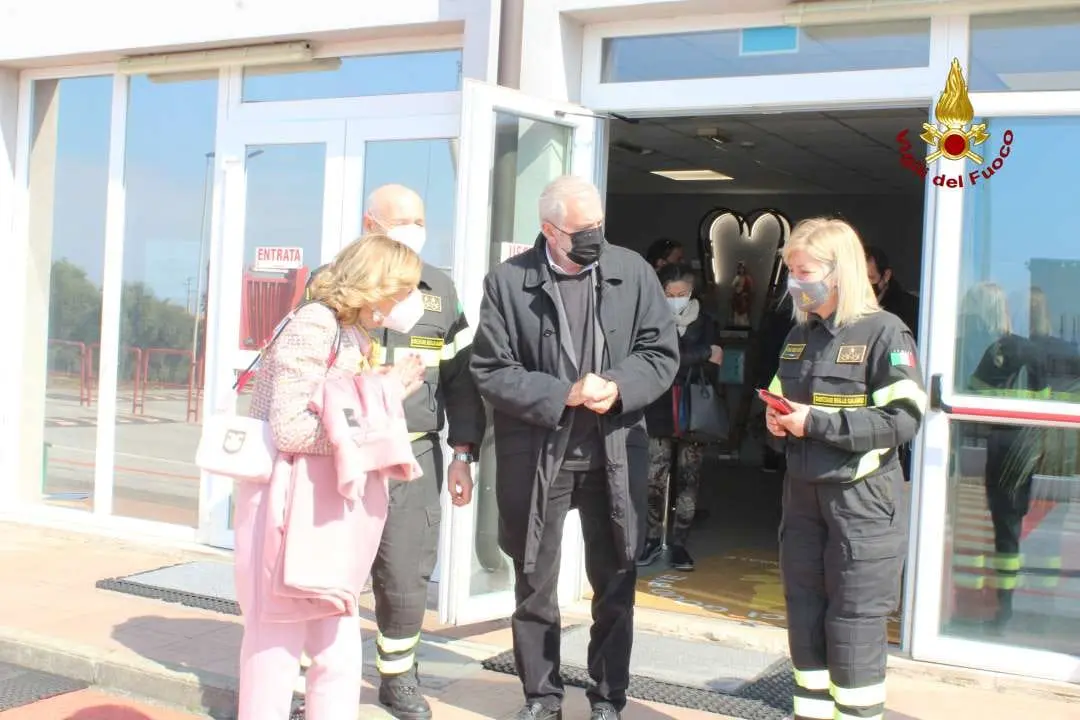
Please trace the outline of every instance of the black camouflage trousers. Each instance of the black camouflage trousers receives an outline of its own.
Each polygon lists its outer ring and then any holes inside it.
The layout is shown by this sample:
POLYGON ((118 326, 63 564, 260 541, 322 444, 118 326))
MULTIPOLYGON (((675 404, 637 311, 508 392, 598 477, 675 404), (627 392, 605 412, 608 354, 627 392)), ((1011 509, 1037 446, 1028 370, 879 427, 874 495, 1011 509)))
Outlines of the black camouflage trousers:
POLYGON ((649 452, 649 484, 648 539, 659 540, 663 533, 664 506, 668 480, 672 478, 671 495, 674 499, 675 509, 674 516, 669 518, 669 524, 672 529, 672 543, 678 545, 685 544, 694 518, 699 487, 704 445, 670 439, 650 438, 649 452))

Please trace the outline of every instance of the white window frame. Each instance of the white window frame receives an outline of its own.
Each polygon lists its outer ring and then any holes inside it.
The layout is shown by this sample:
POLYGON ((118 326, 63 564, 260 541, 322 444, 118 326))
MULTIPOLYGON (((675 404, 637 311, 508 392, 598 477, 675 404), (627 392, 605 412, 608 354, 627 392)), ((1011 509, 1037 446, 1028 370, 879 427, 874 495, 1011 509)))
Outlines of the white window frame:
POLYGON ((783 25, 783 9, 770 12, 719 16, 686 16, 674 18, 592 24, 584 28, 581 99, 586 107, 628 115, 669 116, 757 112, 764 110, 784 110, 889 107, 935 98, 941 90, 953 56, 950 49, 958 32, 967 33, 967 16, 936 15, 930 18, 930 51, 927 67, 882 70, 671 80, 647 82, 601 83, 604 39, 674 33, 730 30, 783 25))
MULTIPOLYGON (((0 498, 7 500, 0 509, 0 517, 63 527, 162 539, 170 542, 205 543, 212 533, 211 512, 214 504, 209 483, 201 482, 198 528, 113 515, 116 390, 125 217, 124 171, 129 80, 119 72, 116 61, 90 64, 27 69, 19 74, 19 102, 16 128, 15 181, 13 190, 11 263, 18 267, 25 266, 28 248, 29 170, 32 84, 37 80, 111 76, 113 81, 104 259, 103 317, 97 417, 98 427, 94 477, 94 512, 48 505, 35 498, 20 497, 22 394, 15 387, 3 388, 10 400, 4 413, 8 430, 0 441, 0 498)), ((217 135, 215 153, 234 122, 266 123, 296 121, 368 120, 367 129, 397 127, 400 132, 416 131, 409 139, 423 138, 422 127, 445 138, 448 115, 459 121, 461 92, 401 94, 289 102, 241 103, 242 71, 238 66, 223 66, 218 73, 217 135)), ((490 29, 470 17, 465 22, 467 32, 321 44, 316 47, 316 57, 338 57, 461 48, 465 65, 485 59, 464 45, 485 39, 476 34, 490 29)), ((13 336, 23 337, 27 289, 25 274, 15 274, 4 288, 13 336)), ((218 247, 222 238, 223 183, 224 169, 219 158, 214 161, 210 247, 218 247)), ((22 376, 23 352, 8 355, 4 361, 5 377, 17 378, 22 376)), ((220 369, 230 356, 207 341, 207 370, 220 369)), ((213 396, 211 372, 207 372, 204 417, 213 396)), ((216 270, 212 272, 210 292, 221 298, 216 270)), ((215 323, 213 307, 207 323, 215 323)))
MULTIPOLYGON (((912 498, 918 509, 916 520, 918 544, 910 550, 918 571, 918 591, 913 595, 910 651, 914 659, 1069 682, 1080 676, 1080 656, 943 636, 940 632, 944 579, 950 428, 950 422, 994 422, 994 418, 930 411, 924 421, 917 458, 921 469, 912 498)), ((924 313, 921 337, 929 337, 928 327, 936 330, 922 354, 926 376, 941 375, 945 401, 961 408, 1001 414, 1006 417, 1016 413, 1051 414, 1073 419, 1073 423, 1028 421, 1032 424, 1071 428, 1080 422, 1080 406, 1074 403, 954 395, 953 376, 956 322, 959 300, 954 280, 961 275, 964 203, 964 192, 953 189, 936 189, 933 252, 924 263, 924 287, 942 287, 924 313)), ((1080 116, 1080 91, 1062 92, 972 93, 971 99, 978 117, 1021 117, 1080 116)), ((964 171, 963 163, 941 160, 933 173, 959 174, 964 171)))

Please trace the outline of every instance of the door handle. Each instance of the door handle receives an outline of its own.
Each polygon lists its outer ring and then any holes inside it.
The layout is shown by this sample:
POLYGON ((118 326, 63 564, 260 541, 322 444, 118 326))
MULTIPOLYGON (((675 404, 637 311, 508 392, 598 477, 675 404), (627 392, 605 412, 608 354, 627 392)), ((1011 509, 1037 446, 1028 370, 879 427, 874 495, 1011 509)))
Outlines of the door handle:
POLYGON ((952 414, 954 411, 953 407, 944 400, 943 389, 943 375, 939 373, 932 375, 930 381, 930 409, 947 414, 952 414))

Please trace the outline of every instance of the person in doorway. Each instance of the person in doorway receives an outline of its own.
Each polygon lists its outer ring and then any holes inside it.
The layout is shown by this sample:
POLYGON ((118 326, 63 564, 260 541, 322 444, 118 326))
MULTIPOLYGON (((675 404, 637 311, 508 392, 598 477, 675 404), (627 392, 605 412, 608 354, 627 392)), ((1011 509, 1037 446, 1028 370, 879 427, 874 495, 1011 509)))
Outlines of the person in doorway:
MULTIPOLYGON (((779 365, 779 357, 784 346, 784 341, 794 325, 794 309, 789 292, 785 290, 775 299, 772 307, 767 308, 763 315, 762 325, 759 334, 760 352, 754 375, 754 387, 766 387, 775 375, 779 365)), ((767 435, 762 447, 762 468, 765 473, 776 473, 783 470, 783 452, 774 447, 775 442, 769 440, 767 435)), ((779 287, 786 287, 787 275, 786 267, 782 267, 777 282, 779 287)))
POLYGON ((888 617, 898 606, 907 524, 902 475, 896 449, 915 438, 927 404, 912 331, 893 314, 881 311, 867 276, 865 255, 856 231, 845 221, 821 218, 798 223, 783 251, 797 322, 781 351, 779 369, 769 389, 786 398, 792 409, 785 414, 770 406, 765 413, 769 433, 785 440, 787 460, 780 531, 780 564, 789 621, 789 649, 795 672, 794 718, 880 718, 884 710, 888 617))
POLYGON ((471 366, 478 389, 494 408, 500 547, 514 562, 516 607, 511 620, 516 666, 526 698, 517 720, 551 720, 562 717, 563 685, 560 679, 560 613, 556 595, 564 520, 571 507, 579 509, 584 536, 586 572, 594 593, 588 666, 594 685, 588 690, 592 720, 616 720, 625 705, 633 631, 636 571, 648 482, 648 445, 643 410, 672 385, 678 366, 678 342, 673 318, 654 273, 638 255, 605 241, 601 197, 591 182, 565 175, 546 186, 539 200, 540 233, 533 248, 500 264, 486 276, 471 366))
POLYGON ((887 255, 880 247, 870 245, 865 248, 868 279, 874 289, 880 307, 900 318, 911 331, 913 336, 917 338, 918 328, 918 301, 915 296, 905 290, 894 276, 894 272, 887 255))
POLYGON ((659 270, 666 265, 683 262, 684 254, 684 250, 683 246, 680 242, 666 238, 660 238, 652 243, 646 251, 646 260, 651 267, 655 270, 659 270))
MULTIPOLYGON (((362 678, 360 619, 354 612, 323 608, 315 599, 279 590, 283 572, 278 559, 293 538, 311 538, 312 521, 283 520, 285 512, 279 508, 300 471, 312 481, 316 476, 298 468, 323 467, 318 482, 336 482, 334 464, 326 457, 335 454, 328 423, 310 409, 314 394, 328 378, 351 377, 374 369, 370 357, 370 336, 380 328, 393 327, 407 332, 416 319, 421 302, 416 287, 421 271, 421 259, 411 250, 384 236, 371 234, 347 246, 312 285, 312 300, 292 313, 261 358, 249 415, 269 423, 276 452, 297 462, 292 471, 277 472, 265 482, 238 482, 236 491, 235 574, 238 603, 243 613, 244 631, 240 657, 239 720, 289 720, 294 686, 300 671, 300 657, 305 648, 312 658, 307 676, 306 717, 316 720, 339 720, 356 717, 362 678)), ((422 364, 408 356, 387 371, 402 382, 402 396, 422 388, 422 364)), ((345 505, 325 508, 340 523, 348 524, 352 515, 344 498, 345 505)), ((356 548, 357 558, 371 558, 375 548, 356 548)), ((349 548, 323 547, 321 553, 349 552, 349 548)), ((397 439, 405 449, 408 441, 403 428, 397 439)), ((357 577, 366 575, 367 567, 356 567, 357 577)), ((306 576, 326 578, 325 572, 306 576)), ((331 577, 342 568, 337 563, 331 577)))
POLYGON ((686 548, 696 509, 704 447, 702 443, 679 439, 673 401, 673 386, 685 382, 690 372, 696 369, 707 371, 706 365, 719 366, 723 360, 723 349, 716 344, 717 328, 716 320, 703 309, 694 294, 696 273, 690 266, 683 264, 668 264, 657 273, 675 320, 679 343, 679 368, 674 385, 646 409, 646 425, 649 435, 649 496, 647 540, 637 562, 638 566, 648 566, 657 560, 662 552, 664 527, 665 504, 670 502, 669 481, 674 480, 675 515, 671 524, 672 544, 670 550, 670 563, 675 570, 690 571, 694 570, 694 560, 686 548))
MULTIPOLYGON (((382 540, 371 574, 378 631, 376 642, 376 666, 380 676, 379 701, 399 720, 425 720, 432 717, 430 705, 420 693, 415 655, 427 602, 428 584, 437 560, 444 462, 439 433, 448 423, 447 440, 454 454, 446 472, 453 504, 460 506, 470 503, 473 488, 471 470, 484 435, 486 420, 484 407, 468 369, 472 334, 453 283, 443 271, 425 262, 418 287, 423 301, 423 313, 412 332, 403 333, 384 328, 374 336, 377 346, 375 362, 381 364, 395 362, 404 355, 419 354, 426 364, 425 387, 406 400, 405 413, 415 455, 424 473, 419 481, 391 485, 390 509, 382 540)), ((426 241, 425 210, 421 196, 407 187, 393 184, 377 188, 369 196, 363 222, 365 232, 382 232, 420 254, 426 241)))

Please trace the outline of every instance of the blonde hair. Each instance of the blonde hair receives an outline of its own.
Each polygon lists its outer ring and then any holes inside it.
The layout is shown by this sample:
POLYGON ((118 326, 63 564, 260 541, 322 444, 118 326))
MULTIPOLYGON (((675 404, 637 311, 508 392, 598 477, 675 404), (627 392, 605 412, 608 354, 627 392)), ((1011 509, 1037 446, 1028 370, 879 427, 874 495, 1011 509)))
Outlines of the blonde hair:
POLYGON ((415 289, 419 284, 423 262, 413 250, 383 234, 367 234, 354 241, 340 251, 332 263, 318 273, 312 281, 310 298, 325 304, 333 310, 341 323, 347 326, 359 324, 361 311, 407 290, 415 289))
POLYGON ((1007 297, 1005 291, 998 283, 984 281, 976 284, 967 291, 962 299, 959 314, 963 317, 969 317, 981 322, 987 333, 999 337, 1011 333, 1011 323, 1007 297))
MULTIPOLYGON (((783 249, 783 261, 790 266, 790 257, 794 252, 801 251, 828 267, 834 278, 837 296, 837 306, 833 317, 836 325, 840 326, 848 324, 880 310, 876 295, 868 279, 866 256, 862 242, 853 227, 845 221, 831 218, 812 218, 800 222, 794 227, 788 240, 783 249)), ((806 323, 810 314, 796 308, 793 315, 798 323, 806 323)))

